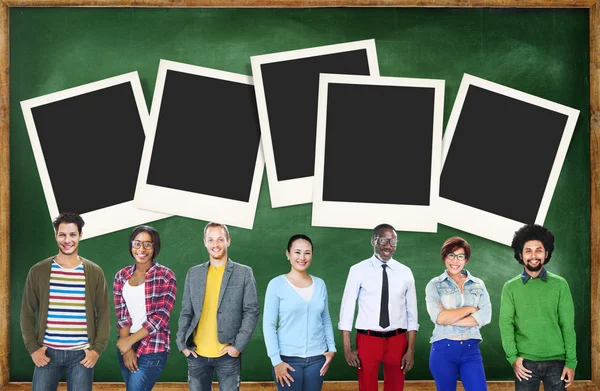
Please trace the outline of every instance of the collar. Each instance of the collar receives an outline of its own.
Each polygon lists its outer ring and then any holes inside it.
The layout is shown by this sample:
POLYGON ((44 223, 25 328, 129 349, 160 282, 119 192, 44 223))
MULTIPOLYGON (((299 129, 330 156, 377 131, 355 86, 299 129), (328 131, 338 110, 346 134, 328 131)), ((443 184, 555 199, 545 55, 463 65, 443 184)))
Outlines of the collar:
MULTIPOLYGON (((467 281, 471 281, 475 282, 474 277, 466 269, 462 269, 460 273, 468 277, 467 278, 465 282, 466 283, 467 281)), ((439 277, 440 280, 442 281, 446 279, 451 279, 451 278, 448 273, 447 268, 439 277)))
MULTIPOLYGON (((531 279, 535 279, 529 275, 524 268, 522 273, 521 274, 521 279, 523 283, 524 284, 525 284, 531 279)), ((544 281, 548 280, 547 279, 547 272, 545 268, 546 267, 543 267, 539 275, 535 278, 539 278, 544 281)))
MULTIPOLYGON (((132 276, 136 269, 136 265, 134 262, 134 264, 128 267, 125 272, 125 278, 128 279, 132 276)), ((152 266, 146 271, 146 275, 147 274, 154 271, 158 265, 158 261, 157 263, 154 259, 152 262, 152 266)))
POLYGON ((397 261, 392 258, 385 262, 382 261, 374 255, 373 255, 370 260, 373 267, 379 269, 381 269, 381 265, 386 264, 389 269, 393 271, 394 269, 395 264, 397 261))

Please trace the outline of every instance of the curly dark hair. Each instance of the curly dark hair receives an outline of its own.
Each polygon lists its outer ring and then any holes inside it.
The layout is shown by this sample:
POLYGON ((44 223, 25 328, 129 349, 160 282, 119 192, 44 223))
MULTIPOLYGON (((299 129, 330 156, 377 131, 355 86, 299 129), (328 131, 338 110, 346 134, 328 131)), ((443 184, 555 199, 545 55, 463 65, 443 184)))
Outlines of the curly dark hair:
POLYGON ((548 255, 544 263, 544 265, 550 261, 552 253, 554 249, 554 243, 555 239, 553 234, 545 227, 535 224, 527 224, 515 232, 511 245, 514 251, 514 258, 521 264, 525 264, 521 258, 522 251, 525 243, 532 240, 538 240, 543 243, 544 248, 548 255))
POLYGON ((82 229, 85 223, 79 214, 74 213, 70 212, 63 212, 53 220, 53 225, 56 232, 60 224, 63 223, 68 224, 73 223, 77 225, 79 234, 82 235, 82 229))

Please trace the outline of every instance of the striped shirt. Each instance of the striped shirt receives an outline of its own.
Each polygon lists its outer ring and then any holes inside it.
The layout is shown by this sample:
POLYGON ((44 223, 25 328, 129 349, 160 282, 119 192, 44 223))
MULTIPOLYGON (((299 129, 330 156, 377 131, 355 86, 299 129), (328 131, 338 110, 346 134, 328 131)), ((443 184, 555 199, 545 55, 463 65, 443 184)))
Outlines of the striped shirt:
POLYGON ((50 289, 47 326, 43 342, 44 346, 62 350, 77 350, 89 348, 87 331, 85 301, 85 278, 83 264, 71 269, 63 268, 53 260, 50 275, 50 289))

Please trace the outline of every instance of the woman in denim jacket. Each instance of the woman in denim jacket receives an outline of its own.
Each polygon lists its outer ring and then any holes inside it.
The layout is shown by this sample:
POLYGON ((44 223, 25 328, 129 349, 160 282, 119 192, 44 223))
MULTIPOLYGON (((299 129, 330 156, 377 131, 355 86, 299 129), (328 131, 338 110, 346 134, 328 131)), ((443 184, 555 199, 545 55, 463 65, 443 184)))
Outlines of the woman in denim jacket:
POLYGON ((426 286, 426 301, 428 313, 435 326, 431 340, 432 345, 429 362, 430 370, 434 378, 437 390, 455 391, 459 376, 466 391, 476 391, 487 390, 485 374, 479 344, 482 339, 479 328, 491 322, 491 305, 489 296, 483 281, 473 276, 464 268, 471 255, 470 245, 461 237, 452 237, 444 242, 441 253, 446 269, 441 275, 432 279, 426 286))

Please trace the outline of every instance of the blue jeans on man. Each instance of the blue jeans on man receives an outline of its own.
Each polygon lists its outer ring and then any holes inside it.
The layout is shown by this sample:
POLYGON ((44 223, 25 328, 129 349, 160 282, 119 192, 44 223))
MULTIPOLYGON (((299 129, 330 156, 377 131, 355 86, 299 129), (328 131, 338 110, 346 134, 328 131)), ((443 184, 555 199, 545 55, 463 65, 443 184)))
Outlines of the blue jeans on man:
POLYGON ((520 380, 515 377, 515 391, 538 391, 540 388, 540 382, 543 383, 545 391, 556 391, 565 389, 565 381, 560 379, 564 368, 565 362, 564 360, 535 361, 524 359, 523 362, 523 366, 531 371, 531 378, 526 380, 520 380))
POLYGON ((32 383, 32 391, 51 391, 56 390, 61 379, 66 372, 67 391, 91 391, 93 384, 94 369, 83 366, 80 362, 85 356, 85 350, 59 350, 48 347, 45 353, 51 360, 46 366, 35 368, 32 383))
POLYGON ((138 371, 132 372, 125 366, 123 358, 119 351, 117 351, 118 360, 120 368, 126 387, 126 391, 151 391, 154 385, 158 379, 164 368, 167 360, 168 354, 166 351, 157 353, 143 354, 137 358, 138 371))
POLYGON ((285 384, 284 388, 277 382, 273 368, 273 376, 276 382, 277 387, 279 391, 283 390, 288 391, 321 391, 324 377, 320 376, 320 371, 326 360, 324 355, 317 355, 319 356, 305 357, 307 358, 288 356, 281 356, 281 359, 286 363, 290 365, 295 370, 287 372, 292 376, 293 380, 290 387, 285 384))
POLYGON ((219 385, 219 390, 224 391, 238 391, 240 386, 241 364, 241 355, 237 357, 233 357, 228 354, 214 358, 209 358, 201 356, 195 357, 191 354, 187 357, 188 363, 188 382, 190 391, 211 391, 214 374, 216 372, 217 378, 219 385))

